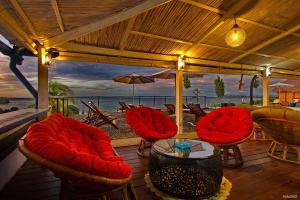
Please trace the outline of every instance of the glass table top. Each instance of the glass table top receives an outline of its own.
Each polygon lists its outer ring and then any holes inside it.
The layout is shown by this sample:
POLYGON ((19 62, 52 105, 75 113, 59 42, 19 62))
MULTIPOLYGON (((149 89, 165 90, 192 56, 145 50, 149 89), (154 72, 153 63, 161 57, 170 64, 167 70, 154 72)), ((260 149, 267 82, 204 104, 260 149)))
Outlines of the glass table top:
POLYGON ((159 140, 153 144, 152 149, 156 152, 163 155, 178 158, 199 159, 203 159, 208 158, 219 155, 219 148, 212 145, 206 142, 198 140, 184 139, 162 139, 164 140, 159 140))

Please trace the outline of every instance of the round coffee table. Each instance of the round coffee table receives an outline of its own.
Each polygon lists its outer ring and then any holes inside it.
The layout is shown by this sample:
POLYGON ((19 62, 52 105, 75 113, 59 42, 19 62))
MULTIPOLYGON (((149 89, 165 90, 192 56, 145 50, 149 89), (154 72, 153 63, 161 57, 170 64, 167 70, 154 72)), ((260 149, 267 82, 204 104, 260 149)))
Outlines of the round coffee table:
POLYGON ((165 193, 174 197, 191 199, 196 198, 207 198, 214 195, 219 191, 223 175, 223 171, 219 148, 215 147, 204 141, 184 139, 163 139, 156 142, 152 145, 149 161, 149 175, 152 183, 156 188, 165 193), (183 150, 179 147, 186 147, 183 150))

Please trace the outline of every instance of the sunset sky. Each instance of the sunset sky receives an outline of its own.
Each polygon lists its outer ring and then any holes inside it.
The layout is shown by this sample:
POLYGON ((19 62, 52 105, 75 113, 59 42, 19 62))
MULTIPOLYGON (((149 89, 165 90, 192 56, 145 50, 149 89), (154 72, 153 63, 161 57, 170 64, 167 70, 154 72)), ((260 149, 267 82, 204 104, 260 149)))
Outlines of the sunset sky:
MULTIPOLYGON (((63 61, 56 61, 55 66, 49 69, 49 80, 54 80, 64 84, 70 87, 76 96, 88 96, 92 95, 107 96, 114 96, 118 95, 131 96, 131 85, 113 82, 112 77, 120 75, 129 74, 133 72, 143 75, 147 75, 164 70, 159 68, 131 67, 115 65, 94 63, 63 61)), ((8 68, 9 58, 0 53, 0 96, 9 97, 30 97, 29 93, 8 68)), ((136 86, 136 95, 174 95, 174 80, 160 80, 156 79, 155 83, 144 84, 136 86)), ((192 87, 184 90, 184 95, 193 95, 192 91, 198 87, 202 92, 202 95, 209 96, 215 96, 214 87, 214 80, 218 74, 205 74, 203 78, 198 78, 190 79, 191 81, 192 87)), ((240 79, 240 75, 220 75, 225 83, 225 95, 240 95, 249 96, 249 86, 252 77, 244 76, 245 85, 239 92, 238 87, 238 83, 240 79)), ((31 57, 25 57, 23 64, 18 67, 20 70, 35 87, 37 86, 37 58, 31 57)), ((261 96, 261 88, 259 88, 254 90, 254 95, 261 96)), ((281 81, 272 79, 271 83, 281 81)), ((0 37, 0 40, 4 41, 4 39, 0 37)))

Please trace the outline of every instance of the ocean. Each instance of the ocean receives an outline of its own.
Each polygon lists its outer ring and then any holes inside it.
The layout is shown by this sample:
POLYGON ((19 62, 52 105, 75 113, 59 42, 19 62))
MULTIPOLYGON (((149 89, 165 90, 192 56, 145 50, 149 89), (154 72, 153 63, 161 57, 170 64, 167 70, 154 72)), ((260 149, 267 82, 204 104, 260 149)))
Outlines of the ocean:
MULTIPOLYGON (((100 96, 98 97, 75 97, 76 106, 78 107, 81 113, 85 113, 88 109, 80 102, 83 101, 85 102, 92 101, 100 108, 105 111, 114 112, 119 106, 119 101, 124 101, 127 103, 133 103, 133 97, 115 96, 100 96)), ((212 107, 216 104, 222 102, 239 104, 245 102, 249 102, 249 97, 222 97, 224 98, 199 96, 198 98, 195 96, 186 96, 182 98, 184 103, 200 103, 202 107, 212 107)), ((169 96, 137 96, 134 100, 134 104, 160 108, 164 107, 164 103, 175 103, 175 97, 169 96)), ((10 102, 7 104, 0 104, 0 108, 5 109, 10 108, 14 106, 20 108, 18 109, 26 108, 30 105, 34 104, 34 98, 9 98, 10 102)), ((254 100, 261 100, 261 97, 255 97, 254 100)), ((71 104, 70 100, 68 100, 68 103, 71 104)), ((67 101, 65 99, 65 104, 67 101)))

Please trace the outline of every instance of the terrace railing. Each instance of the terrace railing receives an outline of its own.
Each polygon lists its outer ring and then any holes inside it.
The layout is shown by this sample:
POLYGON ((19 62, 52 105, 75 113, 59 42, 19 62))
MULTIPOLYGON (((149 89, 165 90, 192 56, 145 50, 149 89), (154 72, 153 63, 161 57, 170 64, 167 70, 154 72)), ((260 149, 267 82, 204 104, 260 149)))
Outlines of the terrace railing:
MULTIPOLYGON (((64 115, 68 115, 70 107, 68 106, 72 105, 76 106, 81 114, 87 112, 87 108, 80 101, 86 101, 84 102, 92 101, 100 108, 106 111, 115 111, 119 107, 119 101, 124 101, 129 104, 132 104, 133 100, 132 96, 81 96, 71 97, 51 96, 49 98, 50 104, 54 111, 62 113, 64 115), (75 104, 71 101, 75 101, 75 104)), ((162 108, 167 103, 175 103, 175 96, 135 96, 134 104, 138 105, 142 105, 146 106, 162 108)), ((183 96, 183 102, 187 104, 191 102, 194 103, 199 103, 204 106, 207 104, 207 96, 183 96)))
MULTIPOLYGON (((53 97, 53 96, 49 98, 51 106, 53 106, 55 112, 59 112, 67 116, 70 114, 70 106, 76 106, 79 110, 80 114, 86 113, 88 109, 80 102, 83 101, 87 102, 92 101, 100 108, 105 111, 111 111, 111 112, 115 111, 119 106, 120 108, 119 101, 124 101, 130 105, 133 101, 132 96, 76 96, 71 98, 67 97, 53 97), (71 99, 76 102, 73 104, 71 99)), ((183 101, 185 104, 192 103, 199 103, 203 107, 213 107, 215 104, 223 102, 230 102, 238 104, 245 102, 249 102, 249 97, 226 97, 222 98, 202 96, 183 96, 183 101)), ((142 105, 152 107, 163 108, 165 103, 171 103, 175 104, 175 96, 135 96, 134 104, 138 105, 142 105)), ((256 97, 255 100, 261 100, 261 97, 256 97)))

